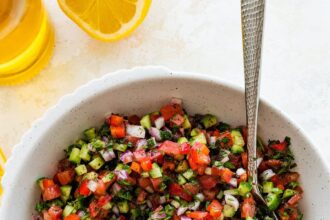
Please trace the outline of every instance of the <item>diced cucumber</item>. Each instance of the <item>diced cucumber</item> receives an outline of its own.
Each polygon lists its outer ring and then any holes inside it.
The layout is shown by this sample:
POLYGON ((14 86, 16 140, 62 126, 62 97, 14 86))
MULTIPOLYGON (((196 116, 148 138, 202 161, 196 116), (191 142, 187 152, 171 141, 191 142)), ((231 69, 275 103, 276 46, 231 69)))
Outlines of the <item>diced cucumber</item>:
POLYGON ((121 201, 117 203, 118 209, 119 207, 119 212, 122 213, 128 213, 129 209, 129 206, 127 201, 125 200, 126 201, 121 201))
POLYGON ((279 195, 283 193, 283 190, 280 189, 276 187, 275 186, 272 190, 272 193, 279 195))
POLYGON ((141 175, 143 178, 146 178, 150 176, 148 172, 142 172, 141 175))
POLYGON ((95 138, 96 137, 96 133, 95 128, 88 128, 90 129, 86 129, 84 132, 85 137, 89 140, 91 140, 95 138))
POLYGON ((269 193, 266 197, 266 203, 270 211, 272 211, 276 210, 279 205, 280 205, 281 201, 280 197, 279 196, 279 195, 273 193, 269 193))
POLYGON ((200 133, 199 129, 195 128, 191 130, 190 135, 192 137, 193 137, 199 134, 200 133))
POLYGON ((151 138, 147 140, 147 144, 148 148, 154 148, 156 145, 156 141, 154 137, 151 137, 151 138))
POLYGON ((242 182, 239 184, 238 191, 240 196, 245 197, 246 197, 246 196, 252 189, 252 184, 248 182, 242 182))
POLYGON ((187 115, 184 115, 184 121, 182 125, 182 126, 184 129, 188 129, 191 128, 191 124, 187 115))
POLYGON ((218 121, 217 120, 216 116, 210 114, 206 114, 202 119, 201 121, 204 126, 206 129, 211 127, 217 124, 218 121))
POLYGON ((76 142, 76 146, 80 146, 81 147, 87 143, 81 139, 78 139, 76 142))
POLYGON ((89 163, 90 166, 95 170, 97 170, 101 168, 104 164, 105 163, 103 159, 99 156, 98 156, 90 162, 89 163))
POLYGON ((230 218, 234 216, 236 212, 235 208, 229 205, 225 204, 223 208, 223 213, 225 218, 226 217, 230 218))
POLYGON ((221 200, 223 198, 224 192, 225 191, 220 190, 216 197, 217 199, 221 200))
POLYGON ((64 185, 66 186, 62 186, 60 187, 61 193, 61 198, 64 202, 68 200, 69 199, 72 188, 72 186, 68 185, 64 185))
POLYGON ((189 169, 185 171, 182 175, 188 180, 190 180, 196 176, 196 175, 192 169, 189 169))
POLYGON ((126 191, 120 190, 122 191, 118 191, 120 192, 116 194, 116 196, 122 199, 132 201, 133 197, 131 193, 129 192, 131 191, 126 191))
POLYGON ((175 172, 180 173, 184 172, 189 168, 188 163, 186 160, 181 160, 183 161, 180 161, 175 170, 175 172))
POLYGON ((102 206, 102 209, 107 210, 108 210, 112 209, 113 205, 113 203, 111 202, 107 202, 106 204, 102 206))
POLYGON ((82 145, 79 156, 82 160, 86 161, 90 161, 91 157, 92 156, 88 153, 90 152, 88 148, 88 146, 89 145, 85 144, 83 145, 82 145))
POLYGON ((44 189, 43 184, 43 179, 44 181, 45 177, 40 177, 42 178, 38 178, 36 181, 36 185, 37 184, 43 192, 44 189))
POLYGON ((162 177, 162 171, 161 169, 157 163, 153 163, 152 166, 152 168, 149 173, 152 178, 158 178, 162 177))
POLYGON ((273 182, 264 182, 263 185, 263 193, 271 193, 273 188, 274 188, 274 186, 273 182))
POLYGON ((62 214, 63 216, 64 217, 65 217, 73 213, 75 213, 75 211, 76 211, 74 207, 70 205, 66 205, 64 209, 62 214))
POLYGON ((123 170, 127 171, 128 175, 129 174, 132 172, 130 166, 126 164, 120 163, 118 164, 117 165, 115 169, 116 170, 123 170))
POLYGON ((245 145, 243 137, 241 133, 239 132, 241 131, 236 130, 232 130, 231 132, 231 136, 233 140, 232 152, 234 150, 240 153, 242 153, 244 151, 243 146, 245 145))
POLYGON ((204 144, 207 144, 207 141, 205 136, 204 133, 199 133, 199 134, 195 136, 190 139, 190 144, 193 145, 197 142, 204 144))
POLYGON ((81 160, 80 157, 80 149, 78 148, 73 148, 71 152, 69 157, 69 161, 76 164, 79 164, 81 160))
POLYGON ((171 202, 171 206, 172 204, 175 208, 179 208, 180 207, 180 203, 178 201, 174 200, 172 200, 171 202))
POLYGON ((140 119, 140 123, 144 128, 149 129, 151 126, 151 122, 150 115, 148 114, 144 116, 143 116, 141 120, 140 119))
POLYGON ((101 140, 97 139, 93 139, 91 142, 91 144, 95 150, 96 149, 98 151, 99 151, 105 148, 105 142, 104 142, 101 140))
POLYGON ((238 189, 227 189, 229 190, 224 190, 223 193, 225 195, 240 195, 240 193, 238 189))
POLYGON ((132 219, 137 219, 140 215, 140 213, 138 209, 136 208, 134 208, 130 210, 130 214, 132 219))
POLYGON ((177 178, 178 176, 178 184, 181 185, 185 184, 187 182, 185 178, 180 174, 178 174, 177 178))
POLYGON ((80 165, 75 168, 76 175, 77 174, 79 176, 87 173, 87 169, 85 165, 83 164, 80 165))
POLYGON ((240 154, 244 152, 244 148, 241 146, 237 145, 233 145, 231 148, 231 152, 234 154, 240 154))
POLYGON ((113 180, 115 176, 116 175, 112 172, 110 172, 108 173, 102 177, 102 181, 105 183, 107 183, 113 180))
POLYGON ((93 180, 97 179, 98 175, 96 172, 92 171, 87 173, 83 176, 83 179, 93 180))
POLYGON ((177 143, 181 144, 189 141, 188 140, 186 137, 180 137, 177 142, 177 143))
POLYGON ((294 195, 298 192, 296 191, 291 189, 287 189, 284 191, 283 198, 283 199, 292 197, 294 195))
POLYGON ((125 144, 120 144, 116 143, 113 147, 113 149, 123 152, 125 152, 127 148, 127 145, 125 144))

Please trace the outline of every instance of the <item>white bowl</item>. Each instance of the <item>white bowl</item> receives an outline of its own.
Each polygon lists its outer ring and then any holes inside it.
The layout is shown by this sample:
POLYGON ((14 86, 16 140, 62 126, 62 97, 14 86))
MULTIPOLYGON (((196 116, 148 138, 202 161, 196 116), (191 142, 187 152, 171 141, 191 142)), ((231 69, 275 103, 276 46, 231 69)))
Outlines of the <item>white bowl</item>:
MULTIPOLYGON (((73 94, 66 96, 33 125, 14 149, 6 167, 6 172, 3 180, 4 194, 0 212, 0 219, 13 219, 17 220, 30 219, 40 195, 39 191, 35 184, 36 177, 45 176, 53 176, 58 160, 63 157, 63 150, 79 136, 84 128, 100 125, 105 115, 111 112, 133 114, 142 114, 157 109, 162 105, 168 102, 171 97, 178 97, 184 99, 184 106, 190 113, 215 113, 220 119, 233 125, 240 125, 245 124, 244 94, 242 90, 223 82, 219 78, 198 74, 173 72, 163 67, 143 67, 130 70, 122 70, 93 81, 75 91, 73 94)), ((282 139, 286 136, 292 137, 292 148, 298 164, 297 171, 301 173, 301 180, 304 191, 304 197, 300 207, 304 213, 304 219, 329 219, 330 179, 329 171, 318 151, 299 128, 279 111, 262 101, 260 105, 259 122, 259 135, 266 141, 270 139, 282 139)))

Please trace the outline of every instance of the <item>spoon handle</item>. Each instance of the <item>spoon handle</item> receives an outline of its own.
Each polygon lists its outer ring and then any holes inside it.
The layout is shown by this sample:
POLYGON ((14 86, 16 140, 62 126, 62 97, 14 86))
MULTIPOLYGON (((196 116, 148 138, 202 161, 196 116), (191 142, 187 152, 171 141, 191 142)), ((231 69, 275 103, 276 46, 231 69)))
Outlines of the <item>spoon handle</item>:
POLYGON ((259 91, 259 76, 261 53, 261 49, 264 14, 264 0, 241 0, 241 14, 242 30, 244 61, 245 89, 246 117, 248 132, 247 140, 248 160, 248 174, 252 181, 253 186, 257 188, 258 180, 257 173, 256 152, 257 118, 258 113, 259 91))

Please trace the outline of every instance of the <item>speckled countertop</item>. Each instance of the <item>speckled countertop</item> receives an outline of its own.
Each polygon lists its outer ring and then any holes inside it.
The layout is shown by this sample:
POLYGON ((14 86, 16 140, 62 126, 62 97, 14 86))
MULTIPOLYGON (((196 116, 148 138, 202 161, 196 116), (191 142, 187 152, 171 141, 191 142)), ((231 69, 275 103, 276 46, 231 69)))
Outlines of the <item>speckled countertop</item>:
MULTIPOLYGON (((71 92, 81 85, 92 79, 122 68, 129 68, 139 65, 164 65, 174 70, 198 72, 215 75, 243 87, 243 76, 240 22, 240 1, 218 0, 165 0, 154 0, 149 14, 144 22, 131 37, 117 43, 103 43, 90 38, 68 19, 60 10, 55 0, 44 1, 56 30, 56 44, 54 56, 49 65, 40 75, 25 85, 13 87, 0 87, 0 143, 6 155, 10 155, 11 149, 20 139, 22 135, 31 125, 39 117, 62 96, 71 92)), ((330 159, 330 77, 330 1, 326 0, 277 0, 267 2, 264 41, 261 96, 285 112, 305 130, 320 149, 324 157, 330 159)))

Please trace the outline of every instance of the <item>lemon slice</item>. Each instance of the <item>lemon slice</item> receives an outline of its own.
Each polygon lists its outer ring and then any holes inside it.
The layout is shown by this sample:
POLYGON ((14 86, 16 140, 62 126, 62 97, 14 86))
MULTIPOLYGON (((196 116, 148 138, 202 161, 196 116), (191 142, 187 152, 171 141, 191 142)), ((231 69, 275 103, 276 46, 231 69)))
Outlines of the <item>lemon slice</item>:
POLYGON ((97 39, 105 41, 115 41, 126 37, 138 27, 144 19, 148 12, 152 0, 78 0, 58 0, 59 5, 66 15, 70 18, 91 36, 97 39))

